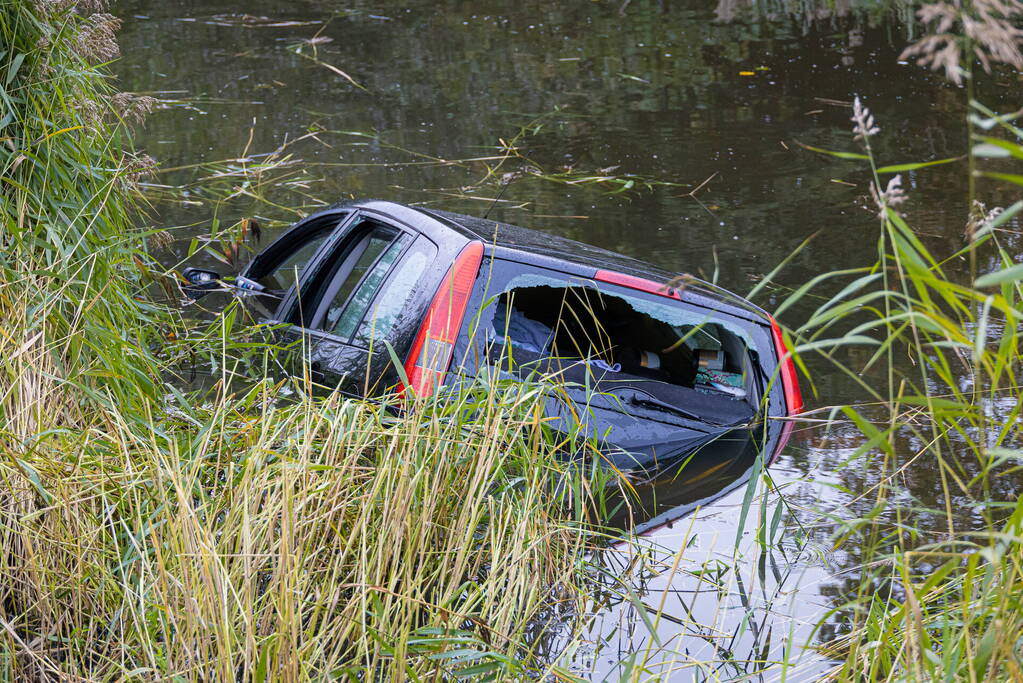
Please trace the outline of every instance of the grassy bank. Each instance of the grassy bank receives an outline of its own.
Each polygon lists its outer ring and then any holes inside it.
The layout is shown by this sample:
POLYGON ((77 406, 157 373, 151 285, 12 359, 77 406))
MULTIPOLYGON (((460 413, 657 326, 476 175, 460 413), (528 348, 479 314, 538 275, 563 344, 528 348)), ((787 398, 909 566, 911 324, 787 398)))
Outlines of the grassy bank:
POLYGON ((49 3, 3 2, 0 18, 0 71, 0 221, 0 317, 5 321, 0 339, 3 427, 25 448, 33 436, 48 429, 88 421, 82 399, 129 405, 142 398, 155 396, 157 388, 146 348, 160 314, 138 298, 146 256, 142 251, 144 236, 133 227, 134 203, 132 187, 146 164, 130 152, 126 119, 146 107, 146 102, 115 93, 90 63, 113 55, 112 31, 117 22, 105 14, 84 18, 49 3), (70 392, 65 382, 72 381, 83 391, 70 392))
POLYGON ((144 297, 151 269, 145 243, 155 237, 139 231, 134 183, 144 166, 131 149, 129 125, 149 103, 111 90, 101 63, 115 55, 113 17, 87 13, 91 6, 7 0, 0 8, 0 246, 0 549, 0 680, 306 680, 311 678, 414 679, 452 675, 564 677, 544 660, 543 623, 572 617, 587 519, 585 480, 557 460, 529 387, 497 385, 441 403, 423 403, 398 419, 384 407, 330 398, 275 403, 283 387, 266 381, 242 395, 184 396, 165 385, 164 337, 174 317, 144 297), (552 491, 571 491, 574 482, 573 507, 552 491))
POLYGON ((358 677, 387 680, 457 672, 515 676, 547 667, 535 654, 544 650, 540 627, 573 611, 578 558, 587 535, 564 522, 569 514, 550 493, 561 473, 545 444, 532 396, 516 385, 490 395, 492 410, 448 404, 442 416, 429 408, 396 419, 382 406, 342 400, 306 401, 274 408, 279 386, 267 384, 240 398, 200 408, 181 406, 143 430, 111 411, 88 430, 66 430, 30 454, 5 453, 4 572, 7 670, 10 677, 76 675, 95 680, 117 680, 126 675, 187 680, 295 680, 358 677))

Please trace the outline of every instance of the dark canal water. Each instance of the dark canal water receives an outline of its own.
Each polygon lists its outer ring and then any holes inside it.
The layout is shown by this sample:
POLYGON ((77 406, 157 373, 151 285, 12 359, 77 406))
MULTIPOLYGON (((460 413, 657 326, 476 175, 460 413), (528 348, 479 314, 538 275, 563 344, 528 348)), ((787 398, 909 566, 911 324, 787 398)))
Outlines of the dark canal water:
MULTIPOLYGON (((754 15, 741 0, 702 3, 645 0, 580 2, 385 2, 124 0, 112 10, 124 19, 118 72, 123 89, 152 94, 164 101, 139 132, 140 146, 167 168, 156 183, 189 184, 188 201, 156 202, 151 215, 155 226, 177 227, 168 266, 185 259, 191 238, 253 215, 273 231, 316 206, 350 196, 385 198, 496 218, 606 247, 746 293, 811 234, 816 236, 757 302, 770 310, 793 288, 824 271, 868 264, 874 261, 877 223, 863 207, 867 176, 859 166, 807 152, 798 143, 851 151, 850 100, 860 94, 883 129, 874 146, 887 164, 959 156, 966 146, 963 91, 897 57, 913 33, 910 11, 879 3, 828 13, 809 3, 769 3, 770 12, 754 15), (491 207, 505 173, 520 175, 491 207), (499 164, 505 142, 518 150, 499 164)), ((568 643, 555 631, 550 646, 574 672, 596 679, 617 679, 630 656, 670 680, 731 679, 754 669, 744 660, 765 657, 790 664, 786 680, 813 680, 830 666, 818 654, 786 643, 820 642, 841 631, 842 614, 829 615, 859 575, 855 551, 831 551, 832 522, 820 522, 819 510, 850 517, 871 503, 858 497, 872 482, 870 472, 844 462, 860 442, 852 432, 803 425, 771 470, 788 503, 774 546, 762 550, 753 535, 758 516, 775 514, 778 497, 758 494, 744 527, 739 522, 750 465, 741 454, 721 455, 724 465, 669 477, 648 494, 652 513, 676 521, 649 529, 642 540, 652 557, 641 571, 624 569, 635 549, 610 552, 605 565, 622 581, 609 592, 634 596, 593 601, 593 624, 585 639, 568 643), (635 611, 640 600, 665 614, 651 625, 635 611)), ((942 254, 960 246, 966 209, 964 168, 953 163, 906 176, 910 222, 942 254)), ((861 399, 843 373, 819 372, 811 407, 861 399)), ((906 474, 910 492, 924 507, 939 505, 935 474, 923 463, 906 474)), ((995 109, 1006 103, 1018 85, 993 77, 980 84, 979 97, 995 109)), ((795 324, 807 312, 795 307, 782 317, 795 324)), ((864 361, 849 350, 843 359, 854 368, 864 361)), ((760 675, 764 681, 780 678, 780 665, 760 675)), ((991 190, 990 204, 1007 204, 1009 198, 991 190)), ((188 262, 220 265, 200 253, 188 262)))

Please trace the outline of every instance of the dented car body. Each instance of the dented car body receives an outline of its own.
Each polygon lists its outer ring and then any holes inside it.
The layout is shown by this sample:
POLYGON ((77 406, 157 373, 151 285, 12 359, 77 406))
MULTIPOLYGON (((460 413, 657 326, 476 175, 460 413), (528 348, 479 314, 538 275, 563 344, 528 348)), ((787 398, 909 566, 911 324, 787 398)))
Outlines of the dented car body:
MULTIPOLYGON (((778 327, 765 312, 741 298, 693 278, 681 278, 635 259, 574 241, 494 221, 376 200, 341 203, 301 220, 254 259, 234 282, 263 319, 276 324, 286 340, 297 343, 316 383, 355 396, 373 396, 396 388, 422 397, 473 377, 545 378, 558 386, 547 402, 547 415, 555 429, 581 429, 599 440, 618 468, 645 469, 674 462, 726 434, 764 424, 767 418, 792 415, 803 407, 795 373, 778 327)), ((780 450, 774 437, 770 453, 780 450)))

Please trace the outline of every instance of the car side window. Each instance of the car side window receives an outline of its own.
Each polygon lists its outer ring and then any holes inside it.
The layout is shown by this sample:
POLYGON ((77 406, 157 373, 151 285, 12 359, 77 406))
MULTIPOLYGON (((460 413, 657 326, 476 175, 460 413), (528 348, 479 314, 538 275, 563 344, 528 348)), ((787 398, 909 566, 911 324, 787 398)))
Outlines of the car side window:
POLYGON ((427 267, 436 258, 437 248, 427 240, 420 238, 411 247, 381 287, 372 307, 362 319, 355 337, 357 343, 368 346, 372 343, 386 338, 390 333, 401 316, 405 314, 413 294, 427 267))
POLYGON ((297 284, 305 267, 319 248, 330 234, 334 226, 323 226, 325 227, 308 235, 303 239, 297 242, 289 251, 282 255, 281 260, 265 274, 255 280, 269 290, 282 292, 297 284))
POLYGON ((348 340, 356 330, 389 271, 411 239, 408 235, 388 226, 374 225, 352 248, 327 295, 330 300, 320 326, 323 330, 348 340))

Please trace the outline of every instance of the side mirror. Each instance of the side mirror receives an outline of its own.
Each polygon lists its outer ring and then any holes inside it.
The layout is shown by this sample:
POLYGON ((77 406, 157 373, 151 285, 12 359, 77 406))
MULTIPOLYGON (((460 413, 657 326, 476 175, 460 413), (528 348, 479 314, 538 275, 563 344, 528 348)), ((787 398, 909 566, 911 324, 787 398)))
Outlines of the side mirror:
POLYGON ((187 267, 182 271, 182 275, 188 284, 182 287, 185 294, 192 300, 196 300, 204 296, 210 291, 218 288, 222 286, 221 275, 215 271, 191 267, 187 267))

